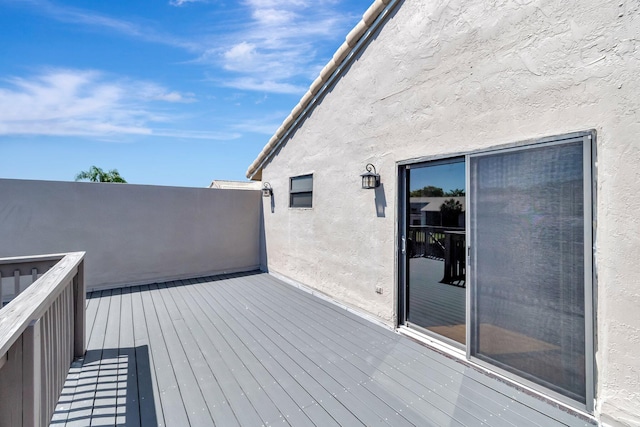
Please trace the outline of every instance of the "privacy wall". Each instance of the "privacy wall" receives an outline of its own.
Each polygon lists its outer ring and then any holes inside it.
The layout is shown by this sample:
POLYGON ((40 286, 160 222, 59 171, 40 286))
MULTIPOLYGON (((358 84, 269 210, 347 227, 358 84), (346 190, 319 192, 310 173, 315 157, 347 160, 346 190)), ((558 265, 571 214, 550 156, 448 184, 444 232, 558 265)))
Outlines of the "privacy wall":
POLYGON ((260 263, 260 191, 206 189, 75 182, 55 182, 2 179, 0 183, 0 193, 3 201, 0 207, 0 257, 81 251, 86 251, 85 266, 85 281, 88 289, 150 282, 168 279, 193 277, 214 273, 256 269, 260 263))
POLYGON ((636 77, 640 66, 640 8, 630 2, 572 1, 510 1, 495 3, 480 1, 431 1, 405 0, 400 4, 342 75, 262 168, 262 180, 272 184, 273 199, 263 199, 268 265, 270 271, 303 283, 394 325, 396 316, 398 162, 416 158, 428 159, 476 151, 532 139, 594 129, 597 135, 595 234, 597 383, 595 416, 612 425, 640 425, 640 263, 636 262, 640 243, 640 167, 640 80, 636 77), (290 208, 290 177, 313 174, 312 208, 290 208), (375 164, 383 184, 376 190, 361 190, 360 177, 367 163, 375 164))

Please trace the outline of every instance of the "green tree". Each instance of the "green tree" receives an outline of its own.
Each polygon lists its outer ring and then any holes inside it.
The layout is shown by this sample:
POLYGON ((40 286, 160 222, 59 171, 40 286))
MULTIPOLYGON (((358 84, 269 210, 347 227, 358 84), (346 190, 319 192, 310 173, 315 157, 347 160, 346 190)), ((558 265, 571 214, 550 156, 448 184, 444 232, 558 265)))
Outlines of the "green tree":
POLYGON ((415 190, 410 192, 410 197, 444 197, 444 192, 442 188, 433 186, 426 186, 421 189, 415 190))
POLYGON ((82 171, 75 176, 75 181, 87 180, 91 182, 103 182, 124 183, 128 183, 119 173, 115 168, 106 172, 100 168, 95 166, 91 166, 88 171, 82 171))

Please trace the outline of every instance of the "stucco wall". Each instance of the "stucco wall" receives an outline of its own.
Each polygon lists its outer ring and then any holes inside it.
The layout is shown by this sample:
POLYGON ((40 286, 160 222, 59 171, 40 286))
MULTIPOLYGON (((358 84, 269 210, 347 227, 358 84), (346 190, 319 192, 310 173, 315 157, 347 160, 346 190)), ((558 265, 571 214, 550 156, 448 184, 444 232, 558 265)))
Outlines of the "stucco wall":
POLYGON ((637 260, 640 249, 640 139, 640 47, 640 11, 637 2, 567 1, 430 1, 406 0, 401 5, 340 80, 263 170, 263 180, 272 183, 275 204, 264 198, 268 268, 391 322, 395 319, 395 280, 396 162, 416 157, 466 152, 529 139, 589 129, 597 130, 597 272, 597 413, 605 423, 640 426, 640 264, 637 260), (314 173, 313 209, 288 209, 288 177, 314 173), (383 189, 376 193, 360 189, 360 176, 367 162, 374 163, 382 177, 383 189), (387 200, 384 216, 377 214, 375 197, 387 200), (375 294, 375 285, 383 286, 384 294, 375 294))
POLYGON ((0 257, 76 251, 86 251, 85 276, 88 288, 144 283, 156 280, 191 277, 217 272, 254 269, 260 265, 260 191, 253 191, 145 186, 126 184, 110 184, 13 180, 0 181, 0 257))

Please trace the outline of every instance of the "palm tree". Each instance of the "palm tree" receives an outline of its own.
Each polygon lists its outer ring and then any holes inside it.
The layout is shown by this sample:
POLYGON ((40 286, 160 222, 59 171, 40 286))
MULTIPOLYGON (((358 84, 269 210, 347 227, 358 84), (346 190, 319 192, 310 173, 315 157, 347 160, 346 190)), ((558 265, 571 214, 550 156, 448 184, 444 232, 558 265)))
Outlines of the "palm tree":
POLYGON ((456 189, 445 192, 444 195, 445 197, 452 196, 454 197, 465 196, 465 190, 457 188, 456 189))
POLYGON ((88 171, 82 171, 75 176, 75 181, 87 180, 91 182, 103 182, 124 183, 128 182, 124 178, 120 176, 119 172, 115 169, 109 170, 107 173, 100 168, 95 166, 91 166, 88 171))

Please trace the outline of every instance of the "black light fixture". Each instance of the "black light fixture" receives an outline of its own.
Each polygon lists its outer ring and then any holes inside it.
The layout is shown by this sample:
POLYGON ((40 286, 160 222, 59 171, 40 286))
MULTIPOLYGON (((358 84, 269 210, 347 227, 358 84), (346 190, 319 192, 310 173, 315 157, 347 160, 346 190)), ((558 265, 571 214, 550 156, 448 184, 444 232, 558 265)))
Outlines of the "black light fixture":
POLYGON ((362 189, 372 189, 380 186, 380 175, 376 173, 375 166, 370 163, 365 166, 367 171, 361 175, 362 179, 362 189))
POLYGON ((263 185, 262 189, 262 193, 263 197, 270 197, 273 195, 273 191, 271 186, 269 182, 265 182, 263 185))

